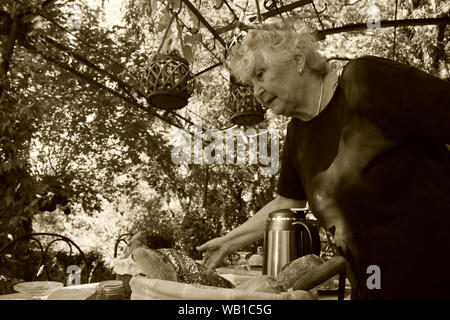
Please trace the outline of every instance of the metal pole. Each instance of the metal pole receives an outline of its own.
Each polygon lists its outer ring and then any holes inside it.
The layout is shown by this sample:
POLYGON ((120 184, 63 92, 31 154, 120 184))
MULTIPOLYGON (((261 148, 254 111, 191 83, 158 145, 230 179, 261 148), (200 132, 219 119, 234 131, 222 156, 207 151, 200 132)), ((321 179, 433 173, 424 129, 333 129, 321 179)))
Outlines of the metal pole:
POLYGON ((257 13, 258 22, 261 23, 262 23, 262 19, 260 9, 259 0, 255 0, 256 5, 257 13))
MULTIPOLYGON (((395 60, 396 58, 396 38, 397 26, 394 26, 394 32, 393 49, 393 55, 392 59, 395 60)), ((397 19, 398 4, 398 0, 396 0, 395 7, 395 16, 394 21, 398 20, 397 19)))
POLYGON ((182 0, 187 6, 191 12, 195 14, 199 20, 213 35, 215 39, 217 39, 226 49, 226 44, 225 42, 216 31, 207 21, 203 16, 195 7, 189 0, 182 0))
MULTIPOLYGON (((381 28, 393 27, 395 26, 400 27, 413 26, 436 25, 450 25, 450 17, 443 17, 441 18, 423 18, 415 19, 393 20, 381 20, 381 28)), ((347 25, 340 27, 328 29, 321 31, 324 35, 336 34, 345 32, 362 31, 367 30, 367 23, 359 23, 357 24, 353 24, 347 25)))

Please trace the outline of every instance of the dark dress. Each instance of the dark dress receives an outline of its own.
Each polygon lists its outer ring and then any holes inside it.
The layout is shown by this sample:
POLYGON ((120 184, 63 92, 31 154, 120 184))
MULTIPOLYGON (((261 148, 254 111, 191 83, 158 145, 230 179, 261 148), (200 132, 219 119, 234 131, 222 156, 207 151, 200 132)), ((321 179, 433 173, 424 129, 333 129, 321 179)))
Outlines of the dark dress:
POLYGON ((450 144, 450 83, 411 67, 383 58, 367 56, 350 61, 345 67, 331 101, 318 116, 309 121, 304 121, 294 118, 289 123, 282 161, 277 193, 282 196, 300 200, 308 200, 310 207, 322 226, 327 229, 335 229, 335 237, 342 241, 354 277, 352 299, 450 299, 450 153, 445 144, 450 144), (380 268, 381 289, 369 289, 366 282, 373 273, 366 268, 374 264, 380 268))

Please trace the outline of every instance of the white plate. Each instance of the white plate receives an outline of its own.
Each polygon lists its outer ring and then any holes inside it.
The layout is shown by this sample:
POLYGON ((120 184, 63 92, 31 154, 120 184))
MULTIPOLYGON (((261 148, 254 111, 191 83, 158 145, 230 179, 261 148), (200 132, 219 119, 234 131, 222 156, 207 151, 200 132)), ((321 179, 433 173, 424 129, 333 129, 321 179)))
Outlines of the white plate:
POLYGON ((14 285, 14 290, 18 292, 28 294, 32 298, 42 298, 48 296, 52 292, 61 288, 65 285, 61 282, 47 281, 34 281, 30 282, 25 282, 14 285))

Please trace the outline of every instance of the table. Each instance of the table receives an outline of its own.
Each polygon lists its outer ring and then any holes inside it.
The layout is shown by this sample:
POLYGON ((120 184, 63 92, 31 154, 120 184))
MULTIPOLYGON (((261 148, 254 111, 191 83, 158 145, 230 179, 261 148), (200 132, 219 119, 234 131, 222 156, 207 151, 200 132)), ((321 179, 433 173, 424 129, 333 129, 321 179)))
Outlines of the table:
MULTIPOLYGON (((92 296, 95 292, 95 289, 99 283, 90 283, 88 284, 76 285, 72 286, 64 287, 53 292, 44 300, 88 300, 93 299, 92 296)), ((11 293, 13 294, 0 295, 0 300, 30 300, 29 296, 23 293, 11 293)))
MULTIPOLYGON (((224 277, 236 285, 243 283, 251 279, 252 277, 262 275, 262 270, 250 270, 228 267, 220 267, 215 270, 224 277)), ((309 291, 317 296, 319 300, 337 300, 337 289, 335 293, 318 293, 319 288, 315 288, 309 291)), ((346 288, 344 300, 350 300, 351 292, 350 288, 346 288)))
MULTIPOLYGON (((91 283, 87 284, 77 285, 61 288, 51 293, 45 300, 94 300, 95 289, 99 283, 91 283)), ((225 268, 223 269, 217 270, 226 278, 236 284, 244 282, 261 273, 260 271, 253 271, 247 272, 244 270, 236 270, 232 273, 227 273, 231 271, 225 268)), ((11 293, 13 294, 0 295, 0 300, 30 300, 30 297, 23 293, 11 293)), ((317 295, 319 300, 337 300, 337 293, 335 294, 317 295)), ((350 300, 350 290, 346 291, 345 300, 350 300)), ((310 291, 315 294, 317 293, 314 289, 310 291)))

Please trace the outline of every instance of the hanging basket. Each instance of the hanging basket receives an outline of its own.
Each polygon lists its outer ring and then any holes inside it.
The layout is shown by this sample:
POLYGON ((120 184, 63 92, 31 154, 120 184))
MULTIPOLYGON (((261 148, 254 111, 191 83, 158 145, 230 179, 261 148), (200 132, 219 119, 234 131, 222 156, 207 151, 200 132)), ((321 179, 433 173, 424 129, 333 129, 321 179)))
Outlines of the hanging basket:
POLYGON ((173 110, 183 108, 188 104, 188 100, 193 92, 193 78, 187 61, 178 55, 173 54, 165 54, 157 55, 148 65, 145 70, 144 75, 141 80, 141 87, 147 98, 147 100, 151 105, 164 110, 173 110))
POLYGON ((257 102, 253 94, 252 88, 248 85, 244 85, 232 80, 230 84, 230 93, 227 105, 228 110, 230 115, 230 119, 232 123, 237 125, 244 126, 253 126, 263 121, 264 119, 265 110, 262 105, 257 102))

